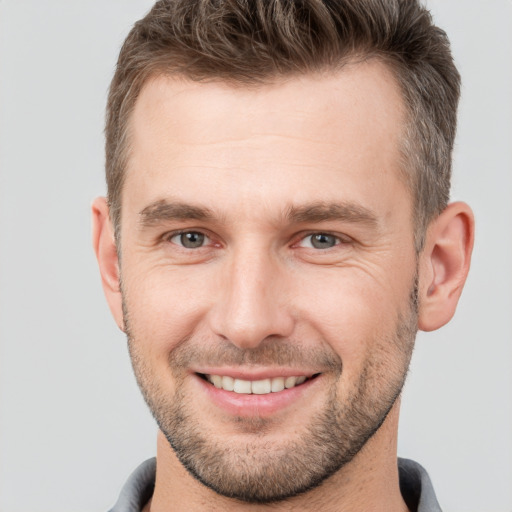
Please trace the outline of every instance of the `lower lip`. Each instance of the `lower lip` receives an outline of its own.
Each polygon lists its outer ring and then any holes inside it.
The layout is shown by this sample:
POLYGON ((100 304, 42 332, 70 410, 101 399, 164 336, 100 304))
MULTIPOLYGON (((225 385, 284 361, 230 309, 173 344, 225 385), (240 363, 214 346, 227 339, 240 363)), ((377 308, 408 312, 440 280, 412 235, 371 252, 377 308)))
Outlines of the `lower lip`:
POLYGON ((211 402, 231 415, 245 417, 267 417, 287 408, 291 407, 299 402, 299 400, 314 387, 321 376, 306 380, 303 384, 278 392, 261 395, 255 394, 241 394, 217 388, 209 382, 196 375, 196 379, 211 402))

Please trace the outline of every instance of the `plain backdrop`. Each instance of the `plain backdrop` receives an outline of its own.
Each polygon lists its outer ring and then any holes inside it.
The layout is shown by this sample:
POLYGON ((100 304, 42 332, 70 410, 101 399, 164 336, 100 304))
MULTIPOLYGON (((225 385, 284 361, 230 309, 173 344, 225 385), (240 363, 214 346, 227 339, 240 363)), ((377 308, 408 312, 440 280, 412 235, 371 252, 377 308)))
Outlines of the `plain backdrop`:
MULTIPOLYGON (((104 299, 90 241, 90 202, 105 191, 103 173, 103 121, 107 89, 121 43, 132 24, 150 8, 150 0, 0 0, 0 512, 84 512, 106 510, 112 505, 127 475, 144 459, 155 454, 155 426, 141 398, 132 375, 123 334, 114 325, 104 299)), ((471 274, 454 321, 436 333, 420 334, 404 397, 399 442, 399 454, 419 461, 429 470, 442 507, 449 512, 511 512, 512 506, 512 1, 429 0, 428 4, 438 24, 448 32, 463 80, 460 120, 454 163, 453 198, 469 201, 477 217, 477 238, 471 274)))

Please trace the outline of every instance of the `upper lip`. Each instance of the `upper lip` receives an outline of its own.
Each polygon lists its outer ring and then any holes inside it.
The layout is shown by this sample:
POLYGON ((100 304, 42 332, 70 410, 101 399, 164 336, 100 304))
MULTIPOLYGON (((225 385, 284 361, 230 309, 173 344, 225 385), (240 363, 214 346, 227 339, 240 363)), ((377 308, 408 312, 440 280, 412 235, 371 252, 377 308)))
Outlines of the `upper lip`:
POLYGON ((228 376, 237 379, 252 381, 281 377, 304 376, 309 378, 319 373, 321 373, 310 370, 287 368, 247 368, 243 369, 239 368, 217 367, 210 367, 206 368, 194 369, 194 373, 206 375, 213 375, 228 376))

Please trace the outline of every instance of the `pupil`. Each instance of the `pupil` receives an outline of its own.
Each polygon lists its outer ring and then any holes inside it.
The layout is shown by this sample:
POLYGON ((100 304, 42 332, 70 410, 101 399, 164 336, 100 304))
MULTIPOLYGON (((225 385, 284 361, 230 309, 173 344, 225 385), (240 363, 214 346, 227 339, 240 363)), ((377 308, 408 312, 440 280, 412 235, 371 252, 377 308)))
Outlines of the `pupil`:
POLYGON ((203 244, 204 240, 204 235, 200 233, 194 232, 188 232, 190 233, 185 233, 181 235, 181 242, 184 247, 189 248, 195 248, 199 247, 203 244))
POLYGON ((312 236, 312 245, 316 248, 322 249, 334 247, 335 243, 335 237, 331 235, 321 233, 312 236))

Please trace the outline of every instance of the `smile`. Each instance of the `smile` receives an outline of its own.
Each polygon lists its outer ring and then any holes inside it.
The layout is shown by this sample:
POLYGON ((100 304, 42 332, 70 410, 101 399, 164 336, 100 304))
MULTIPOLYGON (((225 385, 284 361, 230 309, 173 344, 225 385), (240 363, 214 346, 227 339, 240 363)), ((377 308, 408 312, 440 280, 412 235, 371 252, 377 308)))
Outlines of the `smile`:
POLYGON ((240 394, 253 394, 262 395, 280 392, 286 389, 290 389, 300 385, 312 377, 300 376, 277 377, 258 380, 246 380, 230 377, 232 376, 211 375, 205 374, 204 378, 218 389, 222 389, 226 391, 231 391, 240 394))

